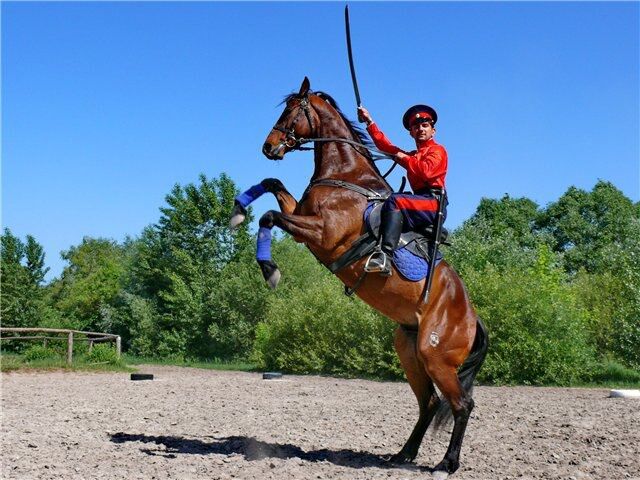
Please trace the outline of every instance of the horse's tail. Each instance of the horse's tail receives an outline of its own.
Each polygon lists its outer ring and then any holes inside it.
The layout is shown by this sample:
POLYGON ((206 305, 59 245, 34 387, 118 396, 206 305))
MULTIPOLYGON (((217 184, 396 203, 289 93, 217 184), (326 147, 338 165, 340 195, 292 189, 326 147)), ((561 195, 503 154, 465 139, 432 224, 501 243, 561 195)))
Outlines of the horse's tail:
POLYGON ((489 340, 486 328, 479 316, 477 320, 476 334, 473 346, 471 352, 459 370, 458 377, 464 389, 471 396, 473 389, 473 382, 477 374, 485 360, 489 344, 489 340))
MULTIPOLYGON (((478 316, 475 339, 471 351, 469 355, 460 368, 458 372, 458 377, 463 388, 467 393, 470 398, 473 392, 473 382, 485 359, 489 344, 489 340, 487 331, 481 319, 478 316)), ((452 411, 448 402, 442 398, 434 417, 434 430, 439 430, 453 419, 452 411)))

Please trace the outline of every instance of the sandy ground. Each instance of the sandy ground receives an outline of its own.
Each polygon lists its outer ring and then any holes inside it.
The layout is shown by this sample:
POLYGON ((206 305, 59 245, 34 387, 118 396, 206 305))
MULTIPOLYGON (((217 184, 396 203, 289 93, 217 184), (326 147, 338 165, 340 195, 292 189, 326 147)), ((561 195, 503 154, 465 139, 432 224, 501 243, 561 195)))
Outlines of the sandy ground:
MULTIPOLYGON (((448 435, 445 431, 434 437, 429 431, 414 465, 388 468, 383 458, 398 451, 408 436, 417 417, 417 406, 408 384, 307 376, 286 376, 281 380, 263 380, 260 374, 148 366, 139 371, 156 374, 154 381, 130 382, 128 374, 56 373, 2 373, 2 479, 389 479, 430 478, 429 468, 439 462, 447 447, 448 435)), ((640 479, 640 399, 611 399, 606 389, 518 388, 476 387, 476 406, 467 430, 460 468, 450 479, 506 479, 510 478, 563 479, 640 479)))

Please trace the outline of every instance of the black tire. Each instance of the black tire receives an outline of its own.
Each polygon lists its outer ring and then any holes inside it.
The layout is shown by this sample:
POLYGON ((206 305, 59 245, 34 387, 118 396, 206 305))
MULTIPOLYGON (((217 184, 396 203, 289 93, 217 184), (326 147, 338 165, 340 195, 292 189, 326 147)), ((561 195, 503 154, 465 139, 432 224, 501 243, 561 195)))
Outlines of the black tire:
POLYGON ((263 379, 267 380, 274 379, 281 379, 282 377, 282 373, 278 372, 265 372, 267 373, 263 373, 263 379))
POLYGON ((139 373, 132 373, 130 377, 131 381, 146 380, 153 380, 154 376, 153 374, 139 373))

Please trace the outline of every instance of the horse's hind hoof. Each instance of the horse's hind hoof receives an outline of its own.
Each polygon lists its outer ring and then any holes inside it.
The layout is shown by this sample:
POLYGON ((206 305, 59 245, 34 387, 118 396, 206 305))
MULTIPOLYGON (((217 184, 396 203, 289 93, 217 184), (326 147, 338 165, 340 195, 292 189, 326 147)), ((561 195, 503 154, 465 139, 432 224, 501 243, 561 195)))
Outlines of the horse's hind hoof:
POLYGON ((281 275, 280 271, 275 263, 269 260, 259 261, 259 265, 261 269, 264 278, 267 282, 271 289, 275 289, 280 281, 281 275))
POLYGON ((246 218, 247 211, 243 206, 236 202, 232 211, 231 217, 229 225, 233 229, 242 223, 243 223, 246 218))
POLYGON ((441 478, 443 479, 450 474, 454 473, 459 467, 459 462, 454 460, 449 460, 445 458, 444 460, 440 462, 437 466, 432 469, 432 475, 436 478, 441 478), (440 475, 444 474, 445 476, 436 477, 436 474, 440 475))
POLYGON ((449 475, 450 474, 444 471, 434 471, 431 473, 431 477, 436 480, 444 480, 448 478, 449 475))
POLYGON ((385 459, 385 463, 391 465, 404 465, 413 463, 413 458, 409 458, 409 457, 401 453, 397 453, 385 459))

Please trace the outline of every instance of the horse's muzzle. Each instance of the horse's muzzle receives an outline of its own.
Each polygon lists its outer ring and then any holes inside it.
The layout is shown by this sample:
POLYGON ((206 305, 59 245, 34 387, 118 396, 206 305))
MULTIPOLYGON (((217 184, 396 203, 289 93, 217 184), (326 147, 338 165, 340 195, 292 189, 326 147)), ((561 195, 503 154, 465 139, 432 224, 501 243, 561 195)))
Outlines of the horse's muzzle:
POLYGON ((262 152, 268 159, 275 160, 281 160, 284 156, 284 151, 285 149, 282 143, 278 144, 275 148, 268 142, 263 144, 262 152))

